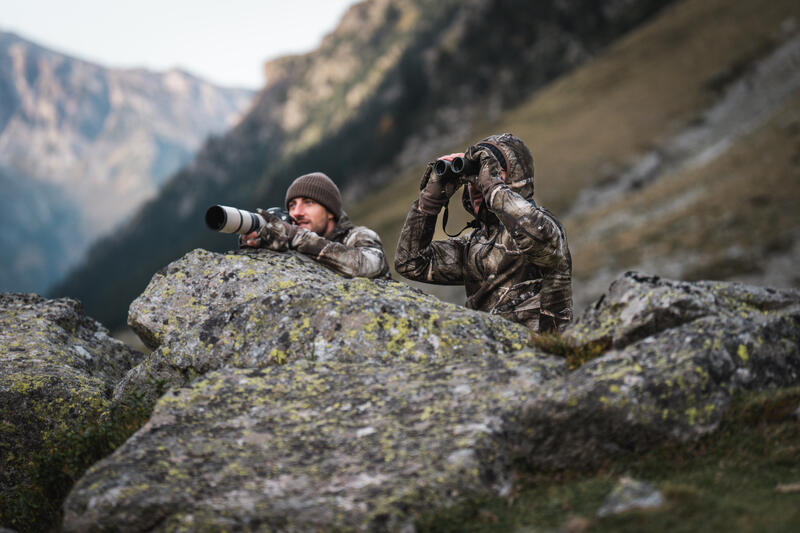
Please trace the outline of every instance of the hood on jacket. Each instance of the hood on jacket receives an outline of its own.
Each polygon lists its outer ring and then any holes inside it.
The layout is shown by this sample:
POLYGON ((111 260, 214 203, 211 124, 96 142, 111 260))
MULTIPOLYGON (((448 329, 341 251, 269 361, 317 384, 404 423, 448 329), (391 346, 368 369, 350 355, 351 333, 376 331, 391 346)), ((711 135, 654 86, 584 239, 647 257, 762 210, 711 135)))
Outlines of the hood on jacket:
MULTIPOLYGON (((532 200, 534 195, 534 161, 531 152, 522 140, 510 133, 504 133, 499 135, 493 135, 481 140, 477 144, 488 144, 499 150, 505 161, 505 168, 506 172, 505 183, 510 189, 519 194, 525 199, 532 200)), ((467 212, 474 216, 467 188, 465 186, 462 196, 462 203, 467 212)), ((488 210, 481 208, 479 215, 488 210)))

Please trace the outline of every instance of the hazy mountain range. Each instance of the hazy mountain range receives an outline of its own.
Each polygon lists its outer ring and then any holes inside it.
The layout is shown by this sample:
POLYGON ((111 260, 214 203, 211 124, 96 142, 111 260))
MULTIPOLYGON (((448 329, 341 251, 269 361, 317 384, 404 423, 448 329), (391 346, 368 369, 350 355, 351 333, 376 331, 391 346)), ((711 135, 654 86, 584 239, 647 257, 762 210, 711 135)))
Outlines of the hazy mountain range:
MULTIPOLYGON (((311 53, 277 59, 266 66, 267 83, 242 121, 225 135, 207 142, 192 163, 173 176, 155 201, 148 203, 125 228, 93 248, 86 264, 53 292, 82 298, 88 313, 113 327, 123 323, 127 306, 144 288, 153 273, 184 252, 199 246, 222 251, 231 247, 232 238, 211 233, 203 226, 203 213, 210 204, 221 203, 251 208, 281 204, 286 185, 299 174, 323 169, 344 188, 348 208, 357 208, 357 200, 412 171, 418 173, 422 163, 443 150, 472 141, 475 125, 494 121, 550 82, 596 55, 608 45, 670 2, 653 0, 564 0, 532 3, 519 0, 375 0, 352 5, 335 30, 311 53)), ((395 243, 388 235, 384 239, 387 249, 393 250, 395 243)), ((387 206, 363 206, 380 212, 387 206)))
POLYGON ((43 291, 81 258, 93 240, 115 228, 157 192, 167 178, 191 160, 194 152, 211 132, 222 132, 234 125, 252 99, 252 91, 218 87, 178 70, 161 73, 137 69, 108 68, 52 51, 10 33, 0 32, 0 178, 3 192, 0 202, 0 245, 3 251, 0 290, 43 291))

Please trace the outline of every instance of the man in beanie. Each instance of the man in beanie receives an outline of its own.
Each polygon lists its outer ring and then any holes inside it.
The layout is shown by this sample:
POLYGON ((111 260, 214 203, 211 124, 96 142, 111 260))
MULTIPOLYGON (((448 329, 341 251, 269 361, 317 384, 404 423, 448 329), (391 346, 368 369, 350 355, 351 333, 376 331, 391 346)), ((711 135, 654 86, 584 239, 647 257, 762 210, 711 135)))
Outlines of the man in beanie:
POLYGON ((311 257, 345 277, 389 278, 389 270, 380 238, 375 232, 365 227, 352 225, 342 207, 341 193, 335 183, 326 175, 318 171, 298 177, 287 190, 285 204, 295 224, 290 224, 263 210, 257 210, 267 223, 257 232, 253 232, 239 239, 242 246, 267 248, 275 251, 296 250, 311 257))
POLYGON ((507 133, 488 137, 463 153, 441 157, 448 161, 458 154, 473 163, 475 170, 460 181, 442 178, 431 172, 435 162, 429 164, 422 180, 420 198, 412 204, 399 238, 395 262, 397 272, 410 279, 436 284, 465 285, 467 296, 466 307, 489 312, 526 325, 536 332, 559 331, 572 319, 571 258, 564 228, 552 213, 534 202, 533 157, 523 142, 515 136, 507 133), (461 184, 465 183, 462 205, 477 220, 472 226, 477 228, 467 236, 432 242, 438 213, 461 184))

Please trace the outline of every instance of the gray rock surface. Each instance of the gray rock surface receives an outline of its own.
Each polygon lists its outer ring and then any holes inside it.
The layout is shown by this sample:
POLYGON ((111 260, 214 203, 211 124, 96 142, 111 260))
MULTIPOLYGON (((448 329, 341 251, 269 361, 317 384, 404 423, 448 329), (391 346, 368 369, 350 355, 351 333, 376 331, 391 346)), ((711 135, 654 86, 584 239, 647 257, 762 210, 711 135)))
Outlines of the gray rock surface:
POLYGON ((300 256, 259 251, 214 254, 197 249, 158 273, 130 310, 130 323, 156 351, 128 374, 116 392, 148 390, 153 380, 164 380, 175 387, 158 401, 151 420, 122 447, 88 471, 65 501, 66 531, 220 529, 303 531, 323 529, 412 531, 419 514, 455 503, 465 497, 508 492, 515 470, 578 467, 673 440, 689 440, 713 430, 736 392, 800 383, 800 294, 726 283, 682 283, 629 273, 616 280, 603 299, 578 318, 562 337, 575 349, 598 342, 608 347, 601 356, 570 372, 564 360, 526 345, 527 331, 502 319, 445 304, 396 282, 344 279, 300 256))
POLYGON ((530 334, 523 326, 444 302, 394 281, 343 278, 300 254, 283 254, 266 251, 239 251, 222 255, 199 249, 185 255, 154 276, 144 293, 129 306, 129 325, 154 352, 119 385, 117 395, 132 389, 144 390, 158 380, 179 386, 206 372, 223 367, 257 368, 300 359, 385 364, 401 361, 431 361, 456 357, 481 356, 486 353, 508 354, 524 347, 530 334))
POLYGON ((210 372, 187 387, 168 393, 159 402, 149 423, 117 452, 91 469, 75 488, 66 502, 66 531, 104 531, 115 527, 135 531, 214 530, 293 531, 412 530, 416 513, 457 501, 461 496, 487 492, 506 494, 511 486, 511 461, 503 442, 504 418, 512 414, 527 396, 566 370, 562 360, 523 350, 508 354, 429 362, 405 362, 396 366, 308 361, 259 369, 226 369, 210 372))
POLYGON ((26 479, 28 464, 33 455, 45 447, 55 433, 71 428, 79 431, 84 424, 95 419, 108 407, 114 387, 127 371, 141 360, 142 355, 109 336, 107 330, 97 322, 84 315, 79 302, 67 298, 48 300, 32 294, 0 294, 0 494, 6 495, 26 479))
POLYGON ((535 469, 590 466, 620 453, 639 451, 669 440, 688 442, 716 428, 734 393, 800 383, 800 293, 796 290, 775 290, 726 282, 679 282, 628 272, 615 281, 601 300, 584 312, 566 331, 563 337, 579 346, 594 342, 610 342, 612 349, 544 389, 527 402, 520 414, 519 434, 508 433, 509 440, 517 442, 515 453, 535 469))

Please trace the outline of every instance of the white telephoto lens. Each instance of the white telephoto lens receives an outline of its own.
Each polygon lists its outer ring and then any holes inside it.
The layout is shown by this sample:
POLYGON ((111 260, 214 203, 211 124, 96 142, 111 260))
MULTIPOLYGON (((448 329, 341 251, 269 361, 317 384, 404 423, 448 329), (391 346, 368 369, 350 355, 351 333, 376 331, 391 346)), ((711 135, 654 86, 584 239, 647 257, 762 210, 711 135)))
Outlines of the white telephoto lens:
POLYGON ((222 233, 233 233, 246 234, 257 230, 265 224, 265 220, 259 214, 227 206, 216 205, 209 208, 206 213, 205 220, 209 228, 222 233))

